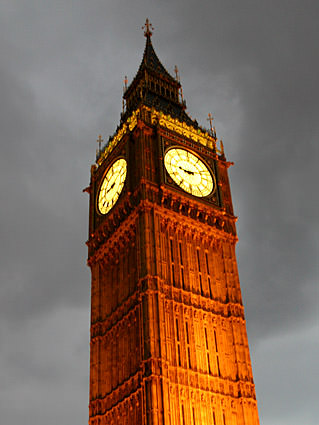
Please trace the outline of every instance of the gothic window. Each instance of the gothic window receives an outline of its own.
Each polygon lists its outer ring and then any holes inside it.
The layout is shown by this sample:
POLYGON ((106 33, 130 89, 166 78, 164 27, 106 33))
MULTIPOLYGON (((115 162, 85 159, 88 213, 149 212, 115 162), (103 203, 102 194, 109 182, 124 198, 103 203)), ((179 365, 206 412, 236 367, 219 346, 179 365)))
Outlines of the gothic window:
POLYGON ((223 425, 226 425, 225 412, 223 412, 223 425))
POLYGON ((192 369, 191 353, 190 338, 189 324, 188 321, 185 321, 186 345, 187 366, 190 369, 192 369))
POLYGON ((198 273, 199 278, 200 292, 203 297, 204 294, 202 280, 202 274, 200 260, 200 252, 199 248, 197 248, 196 253, 197 257, 198 273))
POLYGON ((206 268, 207 275, 210 275, 209 265, 208 258, 208 254, 206 250, 205 254, 206 268))
POLYGON ((211 278, 209 264, 208 257, 208 253, 206 250, 205 254, 206 268, 207 277, 207 281, 210 295, 210 298, 213 298, 212 284, 212 280, 211 278))
POLYGON ((177 350, 177 365, 180 366, 181 366, 181 340, 179 324, 178 318, 177 317, 175 322, 176 326, 176 332, 177 350))
POLYGON ((210 357, 208 341, 207 329, 208 328, 204 327, 205 339, 205 348, 207 364, 207 370, 209 374, 212 374, 211 366, 210 361, 210 357))
POLYGON ((172 334, 172 329, 174 325, 170 319, 171 319, 170 313, 167 309, 165 312, 165 315, 166 331, 167 349, 167 359, 170 363, 172 360, 172 343, 174 339, 174 337, 172 334))
POLYGON ((183 243, 179 242, 179 256, 180 264, 181 280, 182 288, 185 289, 185 288, 184 267, 183 257, 182 250, 182 244, 183 243))
POLYGON ((171 280, 173 284, 173 286, 176 286, 175 275, 175 264, 174 259, 173 244, 173 240, 174 239, 170 238, 170 250, 171 268, 171 280))
POLYGON ((197 281, 195 267, 196 261, 192 246, 190 242, 187 242, 187 247, 186 245, 187 251, 188 266, 189 280, 189 288, 192 292, 196 292, 197 281))
POLYGON ((220 376, 220 371, 219 358, 219 354, 217 340, 216 330, 214 328, 214 339, 215 349, 216 357, 216 361, 218 376, 220 376))
POLYGON ((213 411, 213 425, 216 425, 216 420, 215 411, 213 411))
POLYGON ((197 258, 198 270, 200 274, 201 272, 200 259, 200 255, 199 248, 197 248, 197 258))
POLYGON ((185 410, 183 402, 181 405, 181 409, 182 423, 181 421, 182 425, 186 425, 185 416, 185 410))
POLYGON ((196 425, 196 421, 195 410, 194 406, 192 406, 192 425, 196 425))

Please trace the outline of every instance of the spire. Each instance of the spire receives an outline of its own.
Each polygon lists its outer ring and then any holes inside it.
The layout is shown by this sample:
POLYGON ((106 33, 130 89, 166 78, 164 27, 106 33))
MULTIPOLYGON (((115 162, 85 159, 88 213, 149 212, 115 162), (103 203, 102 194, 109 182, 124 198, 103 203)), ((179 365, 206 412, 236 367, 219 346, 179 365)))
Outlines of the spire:
POLYGON ((142 62, 140 66, 139 71, 144 67, 146 67, 150 70, 159 74, 164 77, 168 78, 171 81, 176 81, 167 71, 162 64, 156 54, 151 41, 152 31, 155 30, 147 17, 145 24, 142 28, 144 31, 144 35, 146 38, 146 43, 143 57, 142 62))
POLYGON ((125 101, 125 112, 122 113, 121 118, 123 120, 141 104, 158 109, 172 116, 177 117, 183 121, 192 122, 192 120, 185 112, 186 105, 182 98, 181 89, 178 73, 175 78, 167 71, 160 61, 153 47, 151 39, 154 29, 148 18, 146 20, 145 25, 142 27, 146 41, 142 60, 136 75, 130 85, 125 88, 123 97, 125 101))

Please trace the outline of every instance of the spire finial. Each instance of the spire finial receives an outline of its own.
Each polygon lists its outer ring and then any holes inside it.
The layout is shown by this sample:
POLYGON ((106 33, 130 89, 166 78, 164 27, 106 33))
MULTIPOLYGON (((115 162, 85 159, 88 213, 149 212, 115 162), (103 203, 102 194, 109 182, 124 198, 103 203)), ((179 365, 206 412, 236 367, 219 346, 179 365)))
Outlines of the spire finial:
POLYGON ((176 81, 180 82, 179 71, 177 65, 175 65, 174 70, 176 77, 176 81))
POLYGON ((99 145, 98 152, 101 152, 101 145, 103 141, 101 133, 99 136, 98 134, 98 138, 97 141, 99 145))
POLYGON ((214 125, 213 127, 213 122, 214 118, 210 112, 208 115, 208 117, 207 121, 209 121, 210 125, 210 131, 212 136, 216 139, 216 130, 214 125))
POLYGON ((128 79, 126 75, 125 74, 124 83, 123 91, 125 94, 125 90, 126 92, 128 85, 127 87, 128 81, 128 79))
POLYGON ((147 37, 147 38, 152 36, 152 30, 154 30, 154 29, 148 18, 147 17, 145 24, 142 28, 143 30, 144 28, 144 36, 147 37))
POLYGON ((208 113, 208 116, 207 121, 209 121, 210 125, 210 129, 212 132, 213 128, 213 123, 212 125, 214 118, 211 113, 208 113))

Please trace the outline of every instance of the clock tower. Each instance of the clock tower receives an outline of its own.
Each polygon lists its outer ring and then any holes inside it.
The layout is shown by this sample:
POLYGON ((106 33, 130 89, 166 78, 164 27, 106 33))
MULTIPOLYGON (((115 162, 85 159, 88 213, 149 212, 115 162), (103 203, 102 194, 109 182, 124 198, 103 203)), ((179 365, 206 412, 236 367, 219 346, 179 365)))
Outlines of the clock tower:
POLYGON ((91 289, 90 377, 89 425, 259 425, 258 414, 235 252, 237 238, 227 169, 231 164, 226 160, 222 143, 217 139, 215 129, 205 130, 187 114, 177 70, 175 79, 168 73, 157 57, 151 42, 152 28, 147 19, 145 26, 146 44, 142 61, 134 79, 124 92, 124 107, 117 130, 97 153, 96 165, 91 167, 91 181, 87 190, 90 195, 88 262, 92 274, 91 289))

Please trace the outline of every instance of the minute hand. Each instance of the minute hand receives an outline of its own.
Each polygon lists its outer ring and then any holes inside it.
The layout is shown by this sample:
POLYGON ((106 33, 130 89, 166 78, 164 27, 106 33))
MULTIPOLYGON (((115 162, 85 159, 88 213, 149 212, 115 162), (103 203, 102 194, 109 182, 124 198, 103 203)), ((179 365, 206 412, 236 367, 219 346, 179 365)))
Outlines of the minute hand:
POLYGON ((110 188, 109 189, 108 191, 107 189, 107 193, 109 193, 113 188, 115 184, 115 181, 114 181, 110 188))
POLYGON ((192 175, 196 174, 192 171, 187 170, 183 169, 180 165, 179 168, 180 169, 186 173, 192 175))

